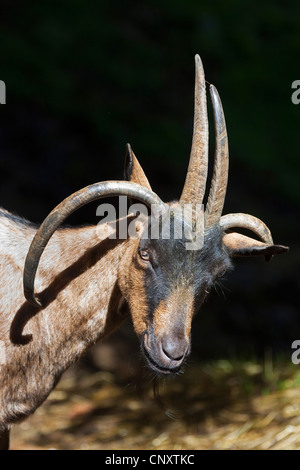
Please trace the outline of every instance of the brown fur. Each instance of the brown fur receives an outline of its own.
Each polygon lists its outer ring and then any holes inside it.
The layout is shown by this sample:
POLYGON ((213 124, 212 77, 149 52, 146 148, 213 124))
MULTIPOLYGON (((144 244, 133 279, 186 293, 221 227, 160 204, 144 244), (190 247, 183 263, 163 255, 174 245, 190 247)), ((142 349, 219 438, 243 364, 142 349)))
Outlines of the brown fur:
POLYGON ((170 333, 174 329, 180 331, 185 337, 188 342, 191 330, 191 326, 194 310, 194 300, 193 291, 186 289, 183 287, 179 287, 171 293, 168 299, 160 302, 153 315, 154 321, 154 333, 156 337, 161 337, 170 333))
POLYGON ((44 401, 59 379, 62 372, 101 337, 106 336, 122 322, 127 313, 117 281, 119 263, 131 241, 120 241, 107 239, 99 240, 99 229, 96 235, 96 226, 77 229, 64 229, 57 232, 50 241, 42 258, 36 282, 37 290, 45 306, 40 310, 26 303, 22 291, 22 270, 27 250, 34 233, 32 228, 13 223, 3 215, 0 219, 0 228, 2 223, 2 238, 9 233, 7 244, 18 246, 15 259, 9 254, 0 256, 1 283, 0 288, 1 303, 0 308, 0 338, 5 345, 6 363, 0 366, 0 431, 4 432, 14 422, 30 414, 44 401), (17 242, 22 239, 21 247, 17 242))
MULTIPOLYGON (((160 249, 148 247, 148 260, 139 255, 140 240, 135 238, 123 240, 109 238, 109 226, 57 230, 50 240, 41 259, 36 278, 35 288, 43 308, 34 307, 24 300, 22 278, 25 259, 36 230, 29 224, 0 209, 0 351, 5 357, 0 364, 0 449, 8 447, 10 425, 32 413, 47 397, 65 370, 99 339, 107 335, 120 324, 130 311, 135 331, 141 339, 141 347, 152 370, 162 374, 176 373, 190 352, 190 334, 192 317, 203 301, 209 288, 218 276, 231 266, 230 257, 262 254, 268 259, 274 254, 287 251, 287 247, 266 243, 262 243, 237 234, 224 234, 225 230, 237 223, 236 216, 226 215, 220 227, 221 219, 206 227, 203 249, 188 254, 180 243, 159 244, 160 249)), ((204 74, 200 58, 196 55, 196 77, 194 133, 188 174, 180 203, 201 203, 205 190, 208 156, 208 125, 206 117, 206 99, 204 74)), ((150 185, 137 159, 128 144, 125 168, 125 175, 128 180, 150 189, 150 185)), ((213 173, 222 179, 222 201, 217 201, 220 187, 215 182, 212 200, 208 203, 220 211, 225 194, 224 186, 227 179, 227 166, 222 166, 223 157, 213 173)), ((239 214, 238 226, 252 229, 259 234, 267 228, 262 222, 247 215, 239 214)), ((80 197, 86 196, 86 188, 79 191, 80 197)), ((89 197, 78 202, 88 202, 89 197)), ((212 102, 214 110, 222 118, 212 102)))
POLYGON ((118 280, 120 288, 129 305, 135 331, 139 337, 143 334, 148 325, 147 312, 147 305, 146 301, 147 297, 143 280, 143 272, 145 268, 142 263, 137 252, 137 247, 139 243, 138 238, 126 251, 120 263, 118 275, 118 280))

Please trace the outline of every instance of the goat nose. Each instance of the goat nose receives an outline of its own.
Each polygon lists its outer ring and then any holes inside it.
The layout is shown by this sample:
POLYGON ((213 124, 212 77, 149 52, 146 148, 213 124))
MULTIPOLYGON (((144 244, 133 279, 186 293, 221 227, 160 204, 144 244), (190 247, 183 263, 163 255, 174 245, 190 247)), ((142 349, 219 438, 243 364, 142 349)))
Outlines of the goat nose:
POLYGON ((164 354, 170 359, 175 361, 179 361, 183 359, 187 353, 189 346, 189 344, 185 337, 181 336, 177 336, 168 335, 163 338, 161 343, 164 354))

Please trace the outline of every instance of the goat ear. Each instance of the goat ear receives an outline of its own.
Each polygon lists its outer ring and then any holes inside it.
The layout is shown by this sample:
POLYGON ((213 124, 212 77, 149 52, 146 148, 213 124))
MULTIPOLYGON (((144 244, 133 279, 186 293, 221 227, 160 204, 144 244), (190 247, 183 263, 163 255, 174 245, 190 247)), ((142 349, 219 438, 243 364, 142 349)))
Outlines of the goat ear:
POLYGON ((152 190, 149 182, 143 170, 131 148, 130 144, 126 144, 126 152, 124 170, 124 179, 131 182, 136 183, 150 190, 152 190))
POLYGON ((226 233, 223 237, 223 242, 225 246, 229 252, 230 256, 235 257, 240 257, 253 256, 264 255, 266 262, 272 259, 273 255, 278 254, 285 252, 289 250, 289 248, 285 246, 264 243, 257 240, 235 232, 231 233, 226 233))

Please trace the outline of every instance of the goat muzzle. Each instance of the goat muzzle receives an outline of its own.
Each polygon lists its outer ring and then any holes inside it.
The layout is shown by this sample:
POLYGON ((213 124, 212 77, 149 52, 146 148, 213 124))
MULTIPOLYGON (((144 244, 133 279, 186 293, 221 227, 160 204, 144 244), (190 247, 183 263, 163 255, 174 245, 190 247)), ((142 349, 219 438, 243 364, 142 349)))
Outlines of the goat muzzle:
POLYGON ((158 339, 151 338, 145 333, 142 343, 142 348, 150 368, 160 375, 165 375, 176 374, 181 368, 190 351, 190 342, 184 335, 175 331, 165 335, 158 339))

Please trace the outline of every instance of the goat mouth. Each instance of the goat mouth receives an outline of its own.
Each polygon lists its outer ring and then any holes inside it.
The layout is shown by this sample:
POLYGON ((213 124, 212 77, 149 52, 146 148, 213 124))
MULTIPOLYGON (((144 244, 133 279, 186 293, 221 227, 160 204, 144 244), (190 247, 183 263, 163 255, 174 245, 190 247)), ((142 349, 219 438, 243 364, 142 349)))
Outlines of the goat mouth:
POLYGON ((144 345, 143 343, 142 348, 143 352, 145 356, 149 366, 152 370, 161 375, 174 375, 178 373, 180 371, 182 364, 178 366, 174 367, 166 367, 162 366, 155 361, 151 356, 144 345))

